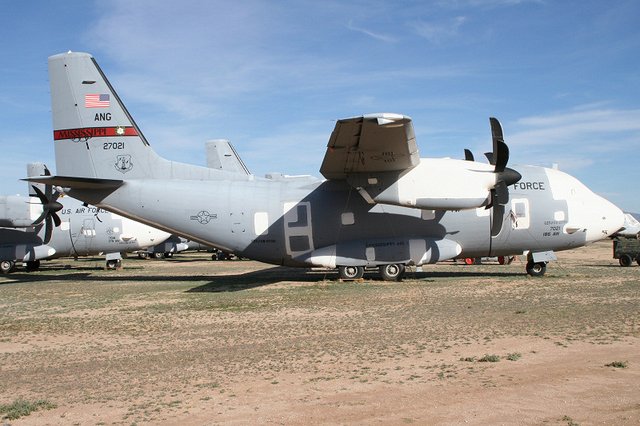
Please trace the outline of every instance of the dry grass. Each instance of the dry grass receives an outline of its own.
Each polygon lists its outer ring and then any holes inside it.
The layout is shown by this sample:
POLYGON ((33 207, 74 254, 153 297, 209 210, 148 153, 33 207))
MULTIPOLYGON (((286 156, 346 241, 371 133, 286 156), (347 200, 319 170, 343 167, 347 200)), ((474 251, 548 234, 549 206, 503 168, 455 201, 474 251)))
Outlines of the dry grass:
MULTIPOLYGON (((101 260, 57 261, 46 263, 40 272, 0 276, 0 403, 10 403, 18 394, 28 399, 47 399, 61 408, 37 415, 77 416, 80 422, 88 420, 79 413, 95 413, 88 421, 130 424, 202 417, 232 420, 238 413, 252 414, 252 408, 246 406, 247 392, 278 393, 287 388, 300 396, 297 403, 310 405, 312 390, 335 385, 335 390, 379 386, 427 386, 470 381, 484 388, 496 387, 496 380, 486 376, 490 368, 517 368, 533 356, 520 357, 523 347, 499 347, 505 341, 549 344, 563 350, 575 344, 608 345, 640 337, 640 294, 637 268, 618 268, 610 257, 593 259, 571 254, 557 264, 551 264, 543 280, 526 277, 523 264, 467 266, 445 263, 424 269, 428 272, 412 273, 402 284, 367 280, 363 283, 337 282, 333 273, 276 268, 249 261, 211 262, 206 254, 187 254, 165 261, 127 259, 122 271, 103 271, 101 260), (479 363, 484 354, 496 352, 495 358, 520 359, 517 363, 479 363)), ((602 245, 590 249, 601 257, 609 247, 602 245)))

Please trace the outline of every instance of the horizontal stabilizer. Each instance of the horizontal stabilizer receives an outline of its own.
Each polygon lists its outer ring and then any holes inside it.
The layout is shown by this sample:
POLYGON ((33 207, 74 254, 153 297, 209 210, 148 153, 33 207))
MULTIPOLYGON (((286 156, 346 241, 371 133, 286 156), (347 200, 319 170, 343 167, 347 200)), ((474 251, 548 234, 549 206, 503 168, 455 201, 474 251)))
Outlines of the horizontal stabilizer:
POLYGON ((75 189, 97 189, 118 188, 123 184, 123 180, 106 179, 82 177, 58 176, 35 176, 22 179, 31 182, 41 183, 75 189))

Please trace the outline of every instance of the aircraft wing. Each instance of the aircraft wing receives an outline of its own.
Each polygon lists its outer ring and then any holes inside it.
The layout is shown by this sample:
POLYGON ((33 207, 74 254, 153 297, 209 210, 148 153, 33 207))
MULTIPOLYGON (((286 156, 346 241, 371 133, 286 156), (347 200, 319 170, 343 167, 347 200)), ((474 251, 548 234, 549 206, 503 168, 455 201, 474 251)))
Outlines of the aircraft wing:
POLYGON ((411 117, 395 114, 384 113, 373 114, 338 120, 330 138, 327 149, 320 171, 326 179, 346 179, 349 174, 358 173, 401 171, 416 166, 420 161, 411 117))

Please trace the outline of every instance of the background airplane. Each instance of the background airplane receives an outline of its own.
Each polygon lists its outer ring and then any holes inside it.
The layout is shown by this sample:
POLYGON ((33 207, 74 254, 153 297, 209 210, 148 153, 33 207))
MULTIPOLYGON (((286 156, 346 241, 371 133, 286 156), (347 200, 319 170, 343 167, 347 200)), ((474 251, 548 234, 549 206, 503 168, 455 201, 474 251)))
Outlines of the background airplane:
MULTIPOLYGON (((171 234, 96 207, 87 205, 78 200, 62 195, 47 185, 30 186, 30 196, 0 196, 0 272, 9 274, 15 267, 17 262, 23 262, 29 272, 38 269, 42 260, 69 256, 73 257, 106 254, 106 267, 112 269, 120 265, 121 259, 120 253, 141 250, 166 240, 171 234)), ((46 175, 48 171, 43 163, 32 163, 27 166, 28 175, 46 175)))
POLYGON ((640 223, 631 213, 626 213, 624 216, 624 220, 623 229, 616 234, 624 237, 634 237, 640 240, 640 223))
POLYGON ((79 199, 209 245, 264 262, 302 267, 321 266, 339 269, 341 278, 361 278, 365 267, 376 267, 383 279, 399 279, 407 265, 421 265, 459 257, 527 255, 527 272, 532 275, 543 275, 548 261, 555 259, 554 251, 570 249, 607 237, 622 228, 623 214, 617 207, 588 189, 574 177, 558 170, 533 166, 507 167, 509 152, 498 121, 491 118, 493 149, 489 156, 490 164, 478 162, 467 154, 467 160, 420 158, 410 117, 396 114, 372 114, 337 121, 320 169, 326 181, 284 176, 275 180, 169 161, 157 156, 91 55, 71 52, 50 57, 49 64, 57 176, 31 178, 35 181, 58 185, 79 199))

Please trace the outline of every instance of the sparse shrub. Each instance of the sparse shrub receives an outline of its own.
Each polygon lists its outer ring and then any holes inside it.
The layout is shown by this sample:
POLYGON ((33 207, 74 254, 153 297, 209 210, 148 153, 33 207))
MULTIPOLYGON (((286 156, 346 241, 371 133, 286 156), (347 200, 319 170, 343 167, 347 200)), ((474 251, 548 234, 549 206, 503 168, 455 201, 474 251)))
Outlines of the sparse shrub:
POLYGON ((30 415, 33 412, 41 409, 46 410, 56 408, 56 405, 48 401, 44 400, 28 401, 20 398, 9 404, 0 404, 0 414, 4 414, 3 419, 13 420, 30 415))
POLYGON ((628 362, 626 361, 614 361, 612 362, 604 365, 608 367, 621 368, 627 368, 628 366, 628 362))
POLYGON ((478 362, 497 362, 500 360, 500 356, 499 355, 491 354, 493 355, 485 354, 482 358, 478 359, 478 362))
POLYGON ((474 362, 476 359, 476 357, 462 357, 461 356, 460 361, 469 362, 474 362))
POLYGON ((519 353, 509 353, 508 355, 507 353, 506 359, 510 361, 516 361, 521 358, 522 355, 519 353))
POLYGON ((566 415, 564 417, 563 415, 562 421, 566 421, 568 426, 579 426, 579 424, 575 422, 572 418, 566 415))

